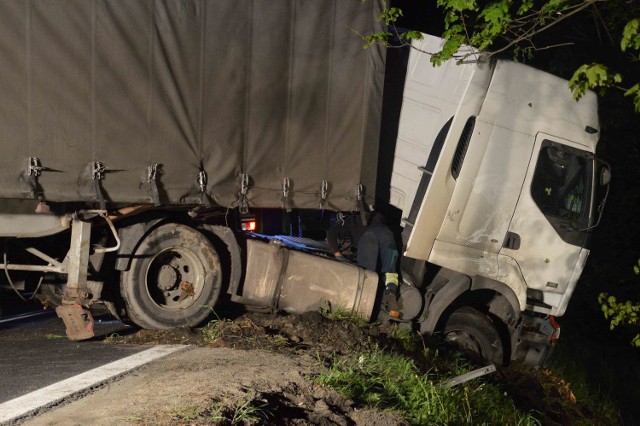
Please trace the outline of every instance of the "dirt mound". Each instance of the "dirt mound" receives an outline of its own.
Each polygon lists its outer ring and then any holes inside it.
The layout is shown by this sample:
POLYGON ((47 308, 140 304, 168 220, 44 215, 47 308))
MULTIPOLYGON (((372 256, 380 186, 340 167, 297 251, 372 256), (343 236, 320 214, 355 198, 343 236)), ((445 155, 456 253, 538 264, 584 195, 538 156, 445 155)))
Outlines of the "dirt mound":
POLYGON ((127 336, 113 336, 110 341, 128 344, 191 344, 199 346, 225 347, 244 350, 265 349, 276 352, 288 354, 310 350, 323 356, 336 354, 343 355, 365 351, 381 345, 390 348, 398 345, 392 336, 395 331, 395 326, 367 324, 356 320, 337 321, 330 319, 318 312, 310 312, 298 315, 277 314, 273 313, 268 314, 252 312, 244 314, 233 320, 222 319, 213 321, 203 329, 193 329, 181 328, 163 331, 141 330, 127 336))
POLYGON ((333 354, 347 354, 370 349, 375 342, 375 338, 378 333, 377 327, 360 327, 356 323, 345 321, 332 321, 326 318, 318 312, 310 312, 300 315, 285 315, 252 313, 244 315, 234 321, 225 322, 219 326, 219 333, 211 343, 215 347, 220 346, 246 350, 257 349, 268 349, 282 353, 311 350, 322 355, 333 354))
MULTIPOLYGON (((246 351, 265 350, 287 356, 304 354, 309 355, 320 361, 312 376, 322 370, 321 362, 337 355, 354 356, 377 348, 411 357, 424 372, 448 371, 440 359, 424 357, 424 342, 418 341, 408 342, 406 337, 412 333, 400 332, 397 326, 365 324, 352 318, 345 320, 333 320, 318 312, 310 312, 301 315, 245 313, 232 320, 224 319, 213 321, 202 329, 179 329, 168 331, 141 330, 128 336, 114 337, 111 341, 130 344, 188 344, 206 347, 239 349, 246 351)), ((251 420, 271 424, 401 424, 399 417, 373 410, 361 410, 354 403, 343 398, 334 391, 306 382, 287 384, 281 388, 256 390, 234 403, 213 399, 200 410, 192 420, 211 419, 214 414, 219 417, 219 424, 232 424, 231 418, 237 415, 239 409, 252 413, 251 420), (277 417, 268 413, 260 407, 277 407, 277 417), (357 416, 365 416, 366 419, 357 420, 357 416)), ((518 408, 525 412, 537 411, 545 424, 570 424, 581 423, 606 424, 606 419, 598 419, 598 415, 576 401, 568 385, 547 371, 535 370, 523 365, 514 365, 485 378, 495 383, 511 395, 518 408)), ((437 349, 442 353, 453 349, 442 346, 437 349)))

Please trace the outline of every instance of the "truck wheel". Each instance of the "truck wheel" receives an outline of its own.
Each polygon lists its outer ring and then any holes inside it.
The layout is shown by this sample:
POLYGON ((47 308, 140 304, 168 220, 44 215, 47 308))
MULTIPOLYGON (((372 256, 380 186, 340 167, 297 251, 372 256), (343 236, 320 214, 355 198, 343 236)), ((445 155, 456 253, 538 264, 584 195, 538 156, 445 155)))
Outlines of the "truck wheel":
POLYGON ((474 357, 486 360, 497 365, 503 365, 504 359, 504 354, 503 343, 497 330, 490 318, 486 315, 475 309, 467 306, 454 311, 449 317, 444 328, 444 335, 446 340, 456 346, 463 351, 474 357))
POLYGON ((151 231, 143 240, 135 251, 129 270, 122 272, 120 287, 128 318, 137 325, 149 329, 169 329, 181 326, 196 326, 207 318, 220 295, 222 276, 219 258, 211 242, 201 233, 187 226, 179 224, 165 224, 151 231))

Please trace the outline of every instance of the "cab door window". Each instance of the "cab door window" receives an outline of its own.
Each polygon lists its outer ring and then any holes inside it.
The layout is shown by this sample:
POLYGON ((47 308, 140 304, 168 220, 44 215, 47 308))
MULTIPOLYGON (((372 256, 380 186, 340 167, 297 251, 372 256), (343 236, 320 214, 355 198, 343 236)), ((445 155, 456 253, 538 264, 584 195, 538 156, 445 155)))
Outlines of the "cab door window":
POLYGON ((584 241, 580 231, 589 226, 589 216, 591 187, 593 164, 593 156, 587 152, 546 140, 542 143, 531 187, 531 193, 535 202, 545 216, 564 240, 575 245, 582 245, 584 241))

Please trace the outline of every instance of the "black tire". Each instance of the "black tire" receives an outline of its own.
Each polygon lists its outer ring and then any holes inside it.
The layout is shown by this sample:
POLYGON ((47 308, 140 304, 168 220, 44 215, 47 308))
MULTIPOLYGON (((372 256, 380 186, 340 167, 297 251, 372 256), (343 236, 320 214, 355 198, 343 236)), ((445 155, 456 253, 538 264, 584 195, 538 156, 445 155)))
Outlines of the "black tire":
POLYGON ((464 352, 475 358, 485 360, 497 365, 504 365, 504 349, 502 340, 495 326, 492 321, 488 316, 469 306, 460 308, 452 313, 447 320, 444 329, 444 335, 446 340, 464 352))
POLYGON ((135 252, 129 269, 121 274, 120 288, 127 316, 132 322, 143 328, 161 330, 183 326, 192 327, 201 323, 209 316, 220 295, 222 279, 222 275, 219 257, 211 242, 201 233, 187 226, 173 223, 159 226, 150 232, 141 242, 135 252))

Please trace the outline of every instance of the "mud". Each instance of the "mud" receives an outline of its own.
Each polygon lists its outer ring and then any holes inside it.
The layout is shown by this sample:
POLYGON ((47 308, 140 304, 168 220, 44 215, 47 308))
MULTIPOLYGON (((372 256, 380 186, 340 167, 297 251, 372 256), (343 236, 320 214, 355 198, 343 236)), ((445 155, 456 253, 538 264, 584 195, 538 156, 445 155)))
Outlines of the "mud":
MULTIPOLYGON (((180 329, 169 331, 155 331, 141 330, 131 335, 114 337, 111 343, 124 344, 188 344, 211 348, 227 348, 258 353, 266 351, 294 359, 311 356, 313 368, 305 374, 310 379, 320 371, 326 360, 335 355, 356 355, 376 347, 410 356, 426 371, 441 370, 446 371, 447 365, 433 365, 437 360, 424 358, 423 353, 425 345, 437 345, 439 351, 454 351, 442 342, 415 342, 409 346, 405 340, 397 338, 396 326, 363 324, 356 321, 338 321, 329 319, 317 311, 299 315, 245 313, 232 320, 225 319, 215 320, 203 329, 180 329)), ((251 420, 268 424, 371 424, 378 425, 403 424, 399 416, 374 410, 364 410, 330 390, 313 385, 310 380, 254 391, 241 400, 247 410, 259 416, 251 420), (265 412, 261 407, 276 407, 277 416, 265 412)), ((545 425, 582 423, 606 424, 608 419, 603 419, 576 400, 569 385, 546 370, 535 370, 523 365, 513 365, 507 368, 499 368, 497 373, 485 379, 496 383, 512 396, 518 407, 524 411, 534 410, 540 413, 545 425)), ((196 415, 194 424, 210 422, 212 418, 220 417, 219 424, 234 424, 229 418, 231 412, 237 411, 239 400, 229 401, 214 397, 196 415)))
MULTIPOLYGON (((103 425, 122 424, 145 425, 249 425, 258 424, 281 425, 368 425, 381 426, 406 424, 398 413, 367 408, 345 398, 332 389, 318 385, 314 380, 338 356, 356 356, 375 348, 411 357, 425 373, 449 372, 453 367, 446 364, 451 357, 443 356, 455 350, 436 339, 426 343, 417 337, 406 339, 413 334, 400 331, 396 326, 366 324, 358 321, 330 319, 317 312, 296 315, 249 313, 217 319, 200 329, 177 329, 169 331, 130 330, 120 334, 110 334, 104 340, 104 344, 127 345, 188 344, 191 349, 150 364, 116 382, 110 383, 81 398, 21 422, 28 425, 83 424, 103 425), (428 357, 423 349, 428 346, 432 349, 428 357)), ((543 425, 581 424, 617 424, 613 419, 606 419, 576 400, 569 385, 546 370, 535 370, 523 365, 511 365, 483 378, 496 384, 510 395, 520 410, 538 412, 543 425)))

